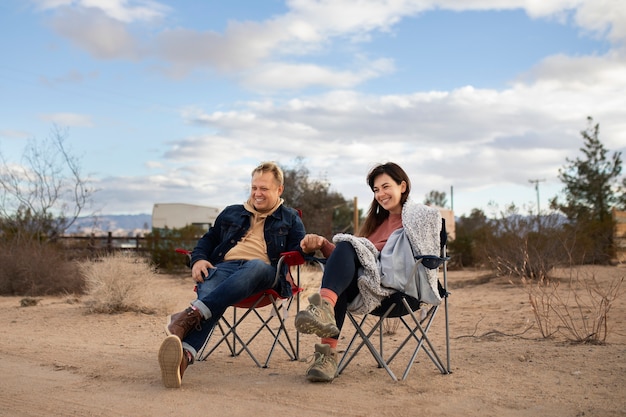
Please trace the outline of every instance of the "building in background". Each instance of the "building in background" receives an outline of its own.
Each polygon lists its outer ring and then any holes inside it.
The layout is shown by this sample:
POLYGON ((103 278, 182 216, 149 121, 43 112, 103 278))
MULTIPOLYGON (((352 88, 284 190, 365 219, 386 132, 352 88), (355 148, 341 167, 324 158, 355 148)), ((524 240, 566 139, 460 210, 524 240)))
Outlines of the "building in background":
POLYGON ((448 238, 449 241, 454 240, 456 235, 455 234, 455 218, 453 210, 446 208, 438 206, 431 206, 437 208, 440 212, 442 217, 445 221, 448 238))
POLYGON ((152 229, 180 229, 189 226, 193 226, 206 232, 214 223, 221 209, 213 207, 181 203, 158 203, 153 205, 152 218, 152 229))

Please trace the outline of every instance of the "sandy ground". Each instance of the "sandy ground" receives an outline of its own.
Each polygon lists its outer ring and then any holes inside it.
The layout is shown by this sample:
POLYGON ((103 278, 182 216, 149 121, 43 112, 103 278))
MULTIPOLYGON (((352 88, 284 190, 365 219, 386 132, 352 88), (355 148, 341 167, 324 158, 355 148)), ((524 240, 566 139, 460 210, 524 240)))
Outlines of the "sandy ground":
MULTIPOLYGON (((393 382, 365 351, 332 384, 311 384, 303 377, 307 364, 303 361, 290 361, 282 351, 276 351, 268 369, 258 368, 246 354, 232 358, 224 350, 214 353, 207 361, 198 362, 187 370, 181 389, 167 389, 162 386, 156 354, 163 336, 164 317, 131 313, 111 315, 87 314, 82 300, 69 297, 45 297, 35 306, 21 307, 19 297, 0 297, 0 415, 13 417, 50 415, 59 416, 278 416, 419 416, 626 416, 626 295, 624 291, 611 310, 608 343, 604 345, 575 345, 565 342, 563 338, 543 339, 536 328, 526 292, 506 278, 489 279, 482 271, 451 271, 448 275, 450 289, 451 375, 442 375, 421 351, 406 381, 393 382)), ((160 275, 154 284, 177 302, 176 309, 182 309, 193 296, 191 279, 160 275)), ((626 275, 626 268, 602 267, 592 271, 601 282, 626 275)), ((444 354, 443 317, 441 313, 429 333, 444 354)), ((301 341, 303 359, 310 355, 317 338, 303 334, 301 341)), ((318 277, 315 272, 307 272, 303 278, 313 283, 318 277)), ((392 346, 403 334, 385 335, 392 346)), ((264 340, 260 340, 257 349, 264 350, 264 340)), ((286 324, 293 330, 293 315, 286 324)), ((399 363, 393 372, 401 374, 399 363)), ((348 342, 341 339, 340 348, 348 342)))

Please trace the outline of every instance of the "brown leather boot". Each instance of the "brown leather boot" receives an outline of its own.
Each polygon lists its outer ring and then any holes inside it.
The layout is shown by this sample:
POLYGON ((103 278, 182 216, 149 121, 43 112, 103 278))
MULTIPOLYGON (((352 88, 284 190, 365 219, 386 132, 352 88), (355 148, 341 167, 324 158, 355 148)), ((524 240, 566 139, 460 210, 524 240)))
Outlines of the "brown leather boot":
POLYGON ((168 316, 168 323, 166 330, 168 334, 177 336, 182 341, 192 328, 200 329, 201 325, 202 315, 200 311, 189 306, 187 309, 179 313, 168 316))
POLYGON ((193 361, 192 357, 190 352, 184 349, 183 350, 183 357, 180 364, 179 371, 180 376, 182 381, 182 377, 189 364, 191 364, 193 361))
POLYGON ((162 381, 165 387, 170 388, 180 388, 182 380, 181 370, 185 361, 181 340, 176 336, 170 334, 161 344, 158 354, 158 358, 161 371, 162 381))
POLYGON ((163 383, 166 388, 180 388, 183 375, 189 364, 193 362, 193 358, 190 352, 182 348, 181 340, 176 335, 170 335, 163 341, 159 350, 158 357, 163 383))

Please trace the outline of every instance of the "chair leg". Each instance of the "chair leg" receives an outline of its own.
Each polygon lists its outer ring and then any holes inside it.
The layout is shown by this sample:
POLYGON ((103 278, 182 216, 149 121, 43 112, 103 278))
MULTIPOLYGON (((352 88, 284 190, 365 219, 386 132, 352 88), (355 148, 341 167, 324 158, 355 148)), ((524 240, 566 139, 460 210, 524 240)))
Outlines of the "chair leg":
MULTIPOLYGON (((416 345, 404 370, 401 380, 406 380, 420 350, 424 352, 442 374, 450 374, 449 370, 438 354, 428 335, 440 306, 432 306, 424 318, 420 319, 412 309, 407 300, 403 297, 402 302, 406 312, 404 316, 397 317, 409 333, 395 349, 389 358, 385 360, 383 350, 382 324, 394 308, 394 304, 381 316, 373 327, 367 332, 363 329, 366 319, 371 315, 365 315, 359 323, 349 311, 347 315, 355 328, 355 332, 350 341, 339 363, 337 374, 342 373, 364 345, 366 346, 380 367, 384 368, 394 381, 399 381, 390 367, 391 363, 412 339, 416 345), (375 331, 379 331, 379 349, 375 348, 370 339, 375 331), (361 338, 360 343, 356 343, 357 336, 361 338), (412 318, 404 320, 408 315, 412 318)), ((446 332, 446 341, 449 339, 446 332)))
POLYGON ((390 362, 393 358, 411 338, 415 339, 417 345, 413 352, 403 375, 403 381, 407 377, 410 370, 420 349, 424 350, 427 355, 442 374, 448 373, 441 359, 438 355, 428 336, 428 333, 437 313, 439 306, 433 306, 423 320, 420 320, 411 309, 405 299, 402 300, 415 325, 413 329, 403 320, 405 327, 409 330, 409 334, 404 341, 392 356, 389 361, 390 362), (423 322, 427 325, 422 327, 423 322), (423 346, 425 342, 427 346, 423 346))
POLYGON ((298 360, 297 352, 290 337, 287 329, 284 323, 284 317, 280 314, 281 306, 278 306, 276 300, 272 299, 273 310, 277 317, 279 324, 279 328, 277 333, 274 333, 267 324, 271 318, 264 322, 264 325, 273 337, 273 342, 267 357, 264 367, 268 367, 268 365, 276 345, 280 345, 281 347, 292 361, 298 360), (282 335, 284 335, 289 345, 289 350, 280 339, 282 335))
POLYGON ((384 315, 380 317, 376 323, 367 334, 363 331, 362 327, 369 315, 365 315, 359 324, 350 312, 347 313, 348 318, 350 319, 356 331, 344 353, 339 363, 337 374, 339 375, 348 365, 354 358, 363 346, 365 345, 377 362, 379 367, 384 368, 389 375, 394 381, 399 381, 384 359, 379 351, 374 346, 369 339, 376 330, 382 332, 382 325, 384 320, 393 309, 395 306, 391 306, 384 315), (350 351, 355 342, 357 337, 361 337, 361 341, 351 354, 350 351))
MULTIPOLYGON (((248 346, 249 342, 244 341, 237 332, 237 328, 246 317, 252 312, 259 313, 253 308, 247 310, 230 328, 228 332, 232 335, 233 339, 233 347, 235 346, 235 342, 238 341, 241 346, 238 351, 235 348, 233 356, 239 356, 239 354, 245 350, 258 367, 262 367, 261 363, 258 360, 249 348, 248 346)), ((222 340, 221 340, 216 343, 216 346, 220 344, 222 340)), ((223 339, 224 339, 229 335, 225 335, 223 339)))
MULTIPOLYGON (((232 325, 223 315, 209 333, 203 345, 197 353, 197 361, 205 361, 222 343, 226 344, 232 356, 238 356, 245 350, 258 367, 267 368, 272 355, 277 345, 282 348, 291 360, 298 360, 300 346, 299 333, 296 329, 296 336, 295 347, 285 325, 287 314, 295 297, 297 311, 300 311, 300 266, 306 261, 298 251, 282 253, 277 265, 274 285, 280 278, 280 274, 285 272, 282 265, 286 265, 287 273, 292 273, 291 268, 296 267, 296 281, 291 281, 292 287, 292 295, 285 300, 272 291, 258 293, 259 298, 250 297, 251 300, 255 300, 253 305, 245 312, 241 318, 237 318, 237 307, 233 306, 233 318, 232 325), (248 346, 263 330, 267 330, 274 339, 263 366, 256 358, 248 346), (237 326, 253 311, 261 323, 261 327, 246 341, 239 336, 237 326), (272 313, 268 319, 264 319, 256 309, 259 306, 268 305, 267 300, 272 304, 272 313), (210 347, 211 340, 216 327, 222 332, 219 340, 210 347), (269 324, 275 314, 279 322, 278 332, 274 332, 269 324), (288 346, 281 340, 281 336, 286 337, 288 346), (278 299, 283 300, 282 304, 278 306, 278 299), (236 344, 241 344, 240 349, 236 344), (281 315, 281 309, 285 314, 281 315)), ((177 252, 185 253, 190 260, 190 251, 177 249, 177 252)))
MULTIPOLYGON (((204 360, 211 354, 224 342, 227 346, 232 356, 238 356, 245 351, 255 363, 258 367, 267 368, 270 360, 277 345, 280 346, 291 360, 298 360, 297 348, 293 343, 284 322, 284 318, 282 314, 283 306, 279 304, 277 299, 270 294, 265 295, 273 308, 269 318, 265 319, 255 307, 262 301, 259 300, 240 317, 237 316, 237 308, 233 306, 233 320, 232 325, 225 317, 221 317, 216 326, 221 331, 221 336, 212 346, 209 350, 205 352, 209 345, 213 330, 209 335, 198 355, 199 360, 204 360), (249 346, 265 329, 273 339, 271 346, 263 364, 259 361, 249 347, 249 346), (246 340, 242 339, 237 329, 238 326, 251 314, 256 316, 262 325, 246 340), (279 323, 279 327, 276 332, 270 327, 270 323, 275 315, 279 323), (281 339, 286 338, 286 343, 281 339)), ((288 305, 291 306, 291 299, 288 305)))
POLYGON ((259 368, 263 366, 261 364, 248 347, 246 342, 241 338, 237 331, 237 327, 251 312, 255 311, 254 308, 248 310, 239 318, 237 318, 236 307, 233 307, 234 310, 233 315, 234 320, 232 324, 224 317, 221 317, 216 325, 220 330, 222 334, 220 338, 213 345, 208 352, 204 353, 210 342, 213 331, 208 336, 202 349, 200 350, 201 354, 199 360, 204 360, 214 352, 222 343, 226 343, 232 356, 238 356, 244 349, 259 368), (237 341, 242 346, 238 351, 236 345, 237 341), (222 327, 222 323, 226 326, 227 330, 222 327))

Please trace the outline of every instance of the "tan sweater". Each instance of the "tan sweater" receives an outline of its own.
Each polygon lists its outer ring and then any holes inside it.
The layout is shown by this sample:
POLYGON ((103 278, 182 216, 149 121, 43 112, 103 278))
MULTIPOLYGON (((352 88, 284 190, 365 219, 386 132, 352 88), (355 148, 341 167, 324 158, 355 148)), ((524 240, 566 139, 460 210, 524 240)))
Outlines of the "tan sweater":
POLYGON ((270 261, 267 252, 267 248, 264 236, 264 224, 267 217, 277 210, 279 206, 283 203, 284 199, 279 199, 276 205, 270 211, 263 213, 257 211, 252 204, 248 201, 244 204, 245 208, 253 214, 250 227, 248 231, 236 245, 225 254, 224 261, 241 260, 245 260, 260 259, 269 265, 270 261))

